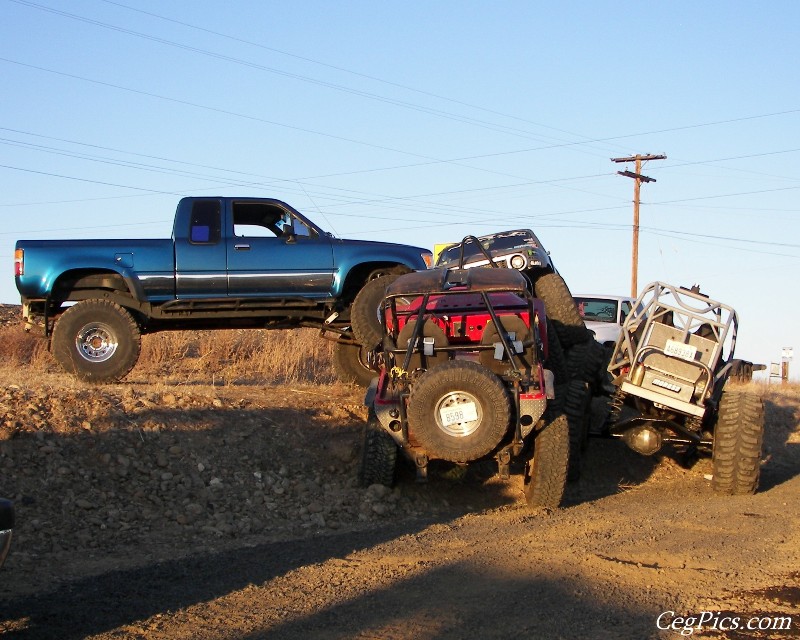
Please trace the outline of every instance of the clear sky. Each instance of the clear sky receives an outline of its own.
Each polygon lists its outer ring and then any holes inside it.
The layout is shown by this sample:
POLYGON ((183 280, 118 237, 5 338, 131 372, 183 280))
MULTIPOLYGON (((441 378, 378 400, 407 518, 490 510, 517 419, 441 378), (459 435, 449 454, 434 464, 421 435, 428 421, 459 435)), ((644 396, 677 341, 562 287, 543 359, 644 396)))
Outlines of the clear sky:
POLYGON ((569 2, 375 1, 309 2, 169 0, 0 0, 0 217, 0 256, 8 262, 8 277, 0 280, 0 302, 19 302, 11 273, 15 239, 169 237, 175 204, 184 195, 262 196, 283 199, 340 237, 396 241, 423 246, 511 228, 530 227, 537 233, 573 292, 629 294, 633 181, 615 172, 635 167, 611 163, 610 157, 665 153, 667 159, 646 163, 642 173, 657 180, 642 187, 639 285, 660 279, 678 285, 700 284, 704 292, 737 308, 740 318, 738 356, 758 362, 779 361, 782 347, 800 347, 797 328, 800 315, 800 83, 798 78, 800 3, 788 0, 769 2, 569 2))

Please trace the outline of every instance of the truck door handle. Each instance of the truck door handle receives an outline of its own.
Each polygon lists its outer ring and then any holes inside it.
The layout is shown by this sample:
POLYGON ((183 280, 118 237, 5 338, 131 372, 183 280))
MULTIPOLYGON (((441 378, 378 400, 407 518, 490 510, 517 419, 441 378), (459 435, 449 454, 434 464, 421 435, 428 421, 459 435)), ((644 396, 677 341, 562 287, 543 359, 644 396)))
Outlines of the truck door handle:
POLYGON ((235 250, 240 251, 246 250, 250 250, 250 245, 248 244, 235 244, 234 247, 235 250))

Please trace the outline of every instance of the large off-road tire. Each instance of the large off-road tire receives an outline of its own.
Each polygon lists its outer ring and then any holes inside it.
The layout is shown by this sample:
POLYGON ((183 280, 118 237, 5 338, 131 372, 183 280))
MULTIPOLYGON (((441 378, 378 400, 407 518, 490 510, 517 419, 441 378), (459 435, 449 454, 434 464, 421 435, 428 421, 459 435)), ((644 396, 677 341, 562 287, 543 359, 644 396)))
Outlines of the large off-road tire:
POLYGON ((368 387, 373 379, 379 373, 373 369, 368 359, 368 350, 360 345, 341 342, 336 342, 333 349, 333 364, 337 375, 341 381, 364 387, 368 387))
POLYGON ((533 508, 556 508, 560 506, 565 489, 569 459, 569 426, 567 417, 563 412, 549 408, 547 413, 548 419, 546 426, 535 436, 532 457, 526 462, 524 474, 524 493, 527 504, 533 508))
POLYGON ((567 479, 574 482, 580 478, 582 457, 583 452, 586 448, 588 441, 590 418, 591 394, 587 383, 579 379, 573 379, 566 386, 563 406, 569 425, 569 459, 567 479))
POLYGON ((350 310, 350 319, 353 332, 358 342, 370 349, 380 344, 383 338, 383 330, 379 313, 379 307, 385 295, 386 288, 403 273, 390 273, 388 270, 384 272, 377 271, 370 274, 370 278, 355 297, 350 310))
POLYGON ((52 349, 54 357, 65 370, 86 381, 98 383, 117 381, 122 378, 134 367, 140 354, 141 338, 139 326, 130 313, 118 304, 105 300, 85 300, 70 307, 57 319, 52 336, 52 349))
POLYGON ((419 443, 429 457, 460 463, 476 460, 488 454, 495 449, 509 429, 511 414, 509 394, 501 380, 490 371, 476 363, 468 361, 451 361, 424 373, 412 387, 407 412, 410 436, 419 443), (451 423, 445 417, 448 411, 460 410, 464 412, 464 421, 451 423))
POLYGON ((762 400, 756 395, 742 391, 731 391, 725 390, 721 397, 717 422, 714 431, 712 458, 713 472, 712 488, 716 493, 724 495, 743 495, 755 493, 759 481, 764 425, 764 409, 762 400))
POLYGON ((367 487, 374 484, 381 484, 387 486, 393 486, 397 461, 398 447, 394 440, 381 426, 373 410, 370 408, 369 417, 364 430, 362 455, 358 478, 361 486, 367 487))
POLYGON ((611 382, 607 375, 607 364, 605 348, 591 337, 582 343, 576 344, 569 349, 566 355, 566 362, 569 378, 581 380, 589 384, 591 390, 596 396, 604 392, 604 385, 606 381, 611 382))
POLYGON ((569 375, 566 363, 566 358, 560 340, 549 317, 546 321, 547 333, 547 357, 544 363, 545 368, 553 372, 555 385, 565 384, 569 379, 569 375))
POLYGON ((583 342, 591 336, 582 319, 572 296, 563 278, 558 273, 547 273, 538 278, 535 285, 535 295, 544 302, 547 316, 552 322, 564 348, 583 342))

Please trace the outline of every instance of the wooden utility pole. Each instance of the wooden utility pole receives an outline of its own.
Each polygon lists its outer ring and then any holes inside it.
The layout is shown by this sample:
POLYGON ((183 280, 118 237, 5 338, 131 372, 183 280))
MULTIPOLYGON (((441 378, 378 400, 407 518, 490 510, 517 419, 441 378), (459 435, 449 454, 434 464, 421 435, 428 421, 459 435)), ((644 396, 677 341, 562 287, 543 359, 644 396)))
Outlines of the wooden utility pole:
POLYGON ((618 158, 611 158, 611 162, 620 163, 635 162, 635 172, 627 171, 618 171, 617 174, 634 179, 633 222, 632 255, 631 286, 631 296, 635 298, 638 294, 638 254, 639 220, 640 188, 642 182, 657 182, 654 178, 648 177, 641 174, 642 161, 657 160, 667 159, 667 156, 663 154, 657 155, 644 155, 638 154, 633 156, 618 158))

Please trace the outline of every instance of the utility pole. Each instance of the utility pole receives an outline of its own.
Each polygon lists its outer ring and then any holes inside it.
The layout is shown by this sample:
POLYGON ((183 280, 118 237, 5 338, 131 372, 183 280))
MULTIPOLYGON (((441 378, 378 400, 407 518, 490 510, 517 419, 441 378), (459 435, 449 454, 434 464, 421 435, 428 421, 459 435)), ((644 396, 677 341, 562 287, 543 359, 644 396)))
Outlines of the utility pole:
POLYGON ((618 158, 611 158, 611 162, 620 163, 635 162, 635 172, 627 171, 618 171, 617 174, 627 177, 634 178, 634 184, 632 256, 631 285, 631 296, 635 298, 638 296, 638 255, 639 221, 640 187, 642 182, 657 182, 654 178, 648 177, 641 174, 642 161, 657 160, 662 160, 667 158, 665 154, 655 155, 650 154, 646 155, 636 154, 638 155, 618 158))

